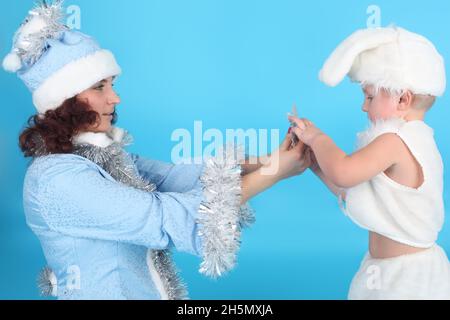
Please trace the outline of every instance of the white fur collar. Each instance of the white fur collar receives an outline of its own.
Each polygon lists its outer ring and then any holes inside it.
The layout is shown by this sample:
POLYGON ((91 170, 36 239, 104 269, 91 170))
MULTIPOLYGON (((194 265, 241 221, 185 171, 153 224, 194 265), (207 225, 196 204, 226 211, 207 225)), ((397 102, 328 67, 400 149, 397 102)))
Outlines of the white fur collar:
POLYGON ((357 134, 357 149, 361 149, 369 144, 376 138, 381 135, 385 133, 397 133, 403 125, 407 123, 404 119, 398 118, 391 118, 384 120, 379 120, 370 123, 369 127, 364 131, 357 134))
POLYGON ((73 143, 78 145, 83 144, 90 144, 104 148, 109 146, 115 142, 121 142, 125 135, 125 130, 117 127, 113 127, 109 132, 102 132, 98 133, 94 132, 84 132, 73 137, 73 143))

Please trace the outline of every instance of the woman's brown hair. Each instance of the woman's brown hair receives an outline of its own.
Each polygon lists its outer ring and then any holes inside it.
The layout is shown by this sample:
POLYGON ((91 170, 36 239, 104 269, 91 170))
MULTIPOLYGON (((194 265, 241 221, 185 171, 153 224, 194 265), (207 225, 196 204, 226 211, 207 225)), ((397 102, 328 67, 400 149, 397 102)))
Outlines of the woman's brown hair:
MULTIPOLYGON (((73 97, 65 101, 61 106, 54 110, 49 110, 43 115, 38 114, 30 117, 28 121, 28 125, 20 135, 19 140, 19 145, 25 157, 34 157, 39 155, 39 148, 44 147, 47 154, 63 154, 72 153, 73 150, 72 137, 81 131, 96 124, 100 119, 99 114, 91 109, 89 105, 73 97), (44 146, 38 146, 39 143, 44 144, 44 146)), ((113 125, 117 119, 116 114, 114 114, 113 125)))

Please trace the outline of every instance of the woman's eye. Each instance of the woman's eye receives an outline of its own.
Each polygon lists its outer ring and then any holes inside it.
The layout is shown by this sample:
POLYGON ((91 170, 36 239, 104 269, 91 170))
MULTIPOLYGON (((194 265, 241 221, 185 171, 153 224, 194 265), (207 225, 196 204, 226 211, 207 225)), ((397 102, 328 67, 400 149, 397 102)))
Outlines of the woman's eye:
POLYGON ((102 84, 101 86, 95 87, 93 88, 96 90, 97 90, 101 91, 104 87, 102 84))

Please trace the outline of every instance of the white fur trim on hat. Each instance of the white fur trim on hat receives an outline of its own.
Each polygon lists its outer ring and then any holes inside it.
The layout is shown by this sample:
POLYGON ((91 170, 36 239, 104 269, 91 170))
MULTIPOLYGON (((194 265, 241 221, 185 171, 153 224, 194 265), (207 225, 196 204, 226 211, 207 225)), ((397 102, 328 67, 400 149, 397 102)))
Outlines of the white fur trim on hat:
POLYGON ((66 65, 53 74, 42 83, 42 85, 33 92, 33 101, 39 113, 44 114, 46 111, 58 108, 64 101, 77 95, 103 79, 120 74, 121 70, 112 53, 107 50, 100 50, 90 55, 71 62, 66 65))
POLYGON ((440 96, 444 93, 446 85, 446 79, 444 61, 432 43, 424 37, 398 27, 390 27, 386 28, 376 28, 359 30, 342 42, 326 61, 319 75, 319 79, 329 86, 337 86, 347 74, 354 81, 364 84, 369 84, 398 91, 409 90, 416 94, 427 94, 435 96, 440 96))

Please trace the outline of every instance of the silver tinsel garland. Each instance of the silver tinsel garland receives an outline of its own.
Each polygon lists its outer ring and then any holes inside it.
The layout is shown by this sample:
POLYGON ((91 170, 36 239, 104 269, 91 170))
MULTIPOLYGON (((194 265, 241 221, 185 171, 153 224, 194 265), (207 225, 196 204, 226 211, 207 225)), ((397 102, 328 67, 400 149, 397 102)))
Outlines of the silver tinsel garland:
POLYGON ((24 62, 31 65, 37 61, 47 49, 47 40, 59 38, 63 31, 69 29, 62 23, 65 15, 62 5, 63 0, 57 0, 51 1, 51 4, 43 0, 38 2, 34 9, 30 11, 28 16, 22 24, 24 26, 33 19, 37 17, 41 18, 45 22, 45 27, 37 32, 32 33, 21 37, 22 28, 19 29, 14 38, 13 45, 13 50, 20 58, 24 62))
POLYGON ((154 263, 156 270, 160 276, 167 293, 168 293, 168 300, 184 300, 188 299, 188 293, 187 288, 185 284, 181 279, 178 271, 174 263, 169 250, 150 250, 151 259, 154 263), (166 271, 171 269, 171 272, 166 271))
POLYGON ((126 146, 132 143, 132 137, 127 133, 121 142, 114 142, 109 146, 104 148, 90 144, 84 144, 76 145, 73 153, 81 156, 90 160, 98 165, 111 175, 115 180, 126 185, 132 186, 143 191, 152 192, 156 190, 156 185, 145 180, 137 173, 136 168, 130 156, 122 149, 126 146))
MULTIPOLYGON (((151 192, 156 191, 156 186, 152 183, 145 180, 139 175, 133 162, 129 155, 123 148, 127 145, 132 143, 132 137, 127 133, 121 142, 114 142, 109 146, 104 148, 90 144, 82 144, 74 146, 74 154, 81 156, 97 164, 107 172, 117 181, 126 185, 131 186, 144 191, 151 192)), ((179 277, 179 273, 174 264, 169 250, 151 250, 151 256, 156 269, 158 272, 168 296, 170 300, 178 300, 187 299, 187 292, 186 287, 179 277)), ((39 277, 38 284, 42 295, 47 295, 55 291, 50 280, 53 274, 47 266, 42 271, 39 277)), ((37 154, 40 156, 47 154, 45 150, 45 144, 39 137, 35 137, 37 154)))
MULTIPOLYGON (((243 151, 232 146, 228 146, 215 157, 206 160, 203 172, 200 178, 203 185, 204 199, 200 205, 198 218, 199 234, 203 241, 203 259, 199 271, 204 275, 216 278, 226 273, 235 266, 237 254, 240 244, 241 229, 250 226, 255 220, 253 212, 249 206, 241 206, 241 169, 240 164, 243 159, 243 151)), ((124 151, 124 147, 132 143, 132 137, 127 133, 120 142, 115 142, 104 148, 89 144, 76 145, 73 153, 89 159, 101 167, 119 182, 152 193, 156 188, 154 184, 143 179, 139 174, 129 154, 124 151)), ((170 300, 176 300, 187 299, 187 293, 186 286, 181 280, 168 250, 156 251, 151 250, 150 255, 170 300)), ((39 286, 43 295, 55 291, 48 285, 52 284, 49 278, 51 270, 45 268, 40 276, 39 286)), ((35 144, 34 150, 35 156, 43 156, 48 154, 44 141, 37 135, 34 140, 35 144)))
POLYGON ((201 273, 214 278, 219 277, 233 268, 236 263, 237 252, 239 248, 241 231, 242 227, 248 226, 254 222, 254 216, 249 206, 241 207, 241 168, 240 164, 244 159, 242 150, 231 145, 227 145, 217 156, 206 160, 204 170, 200 179, 204 187, 203 191, 205 199, 200 205, 198 222, 200 226, 200 235, 203 240, 203 259, 200 269, 201 273))
POLYGON ((50 267, 46 267, 41 270, 41 271, 38 276, 37 282, 38 284, 38 288, 42 296, 56 296, 57 292, 57 284, 56 277, 50 267))

